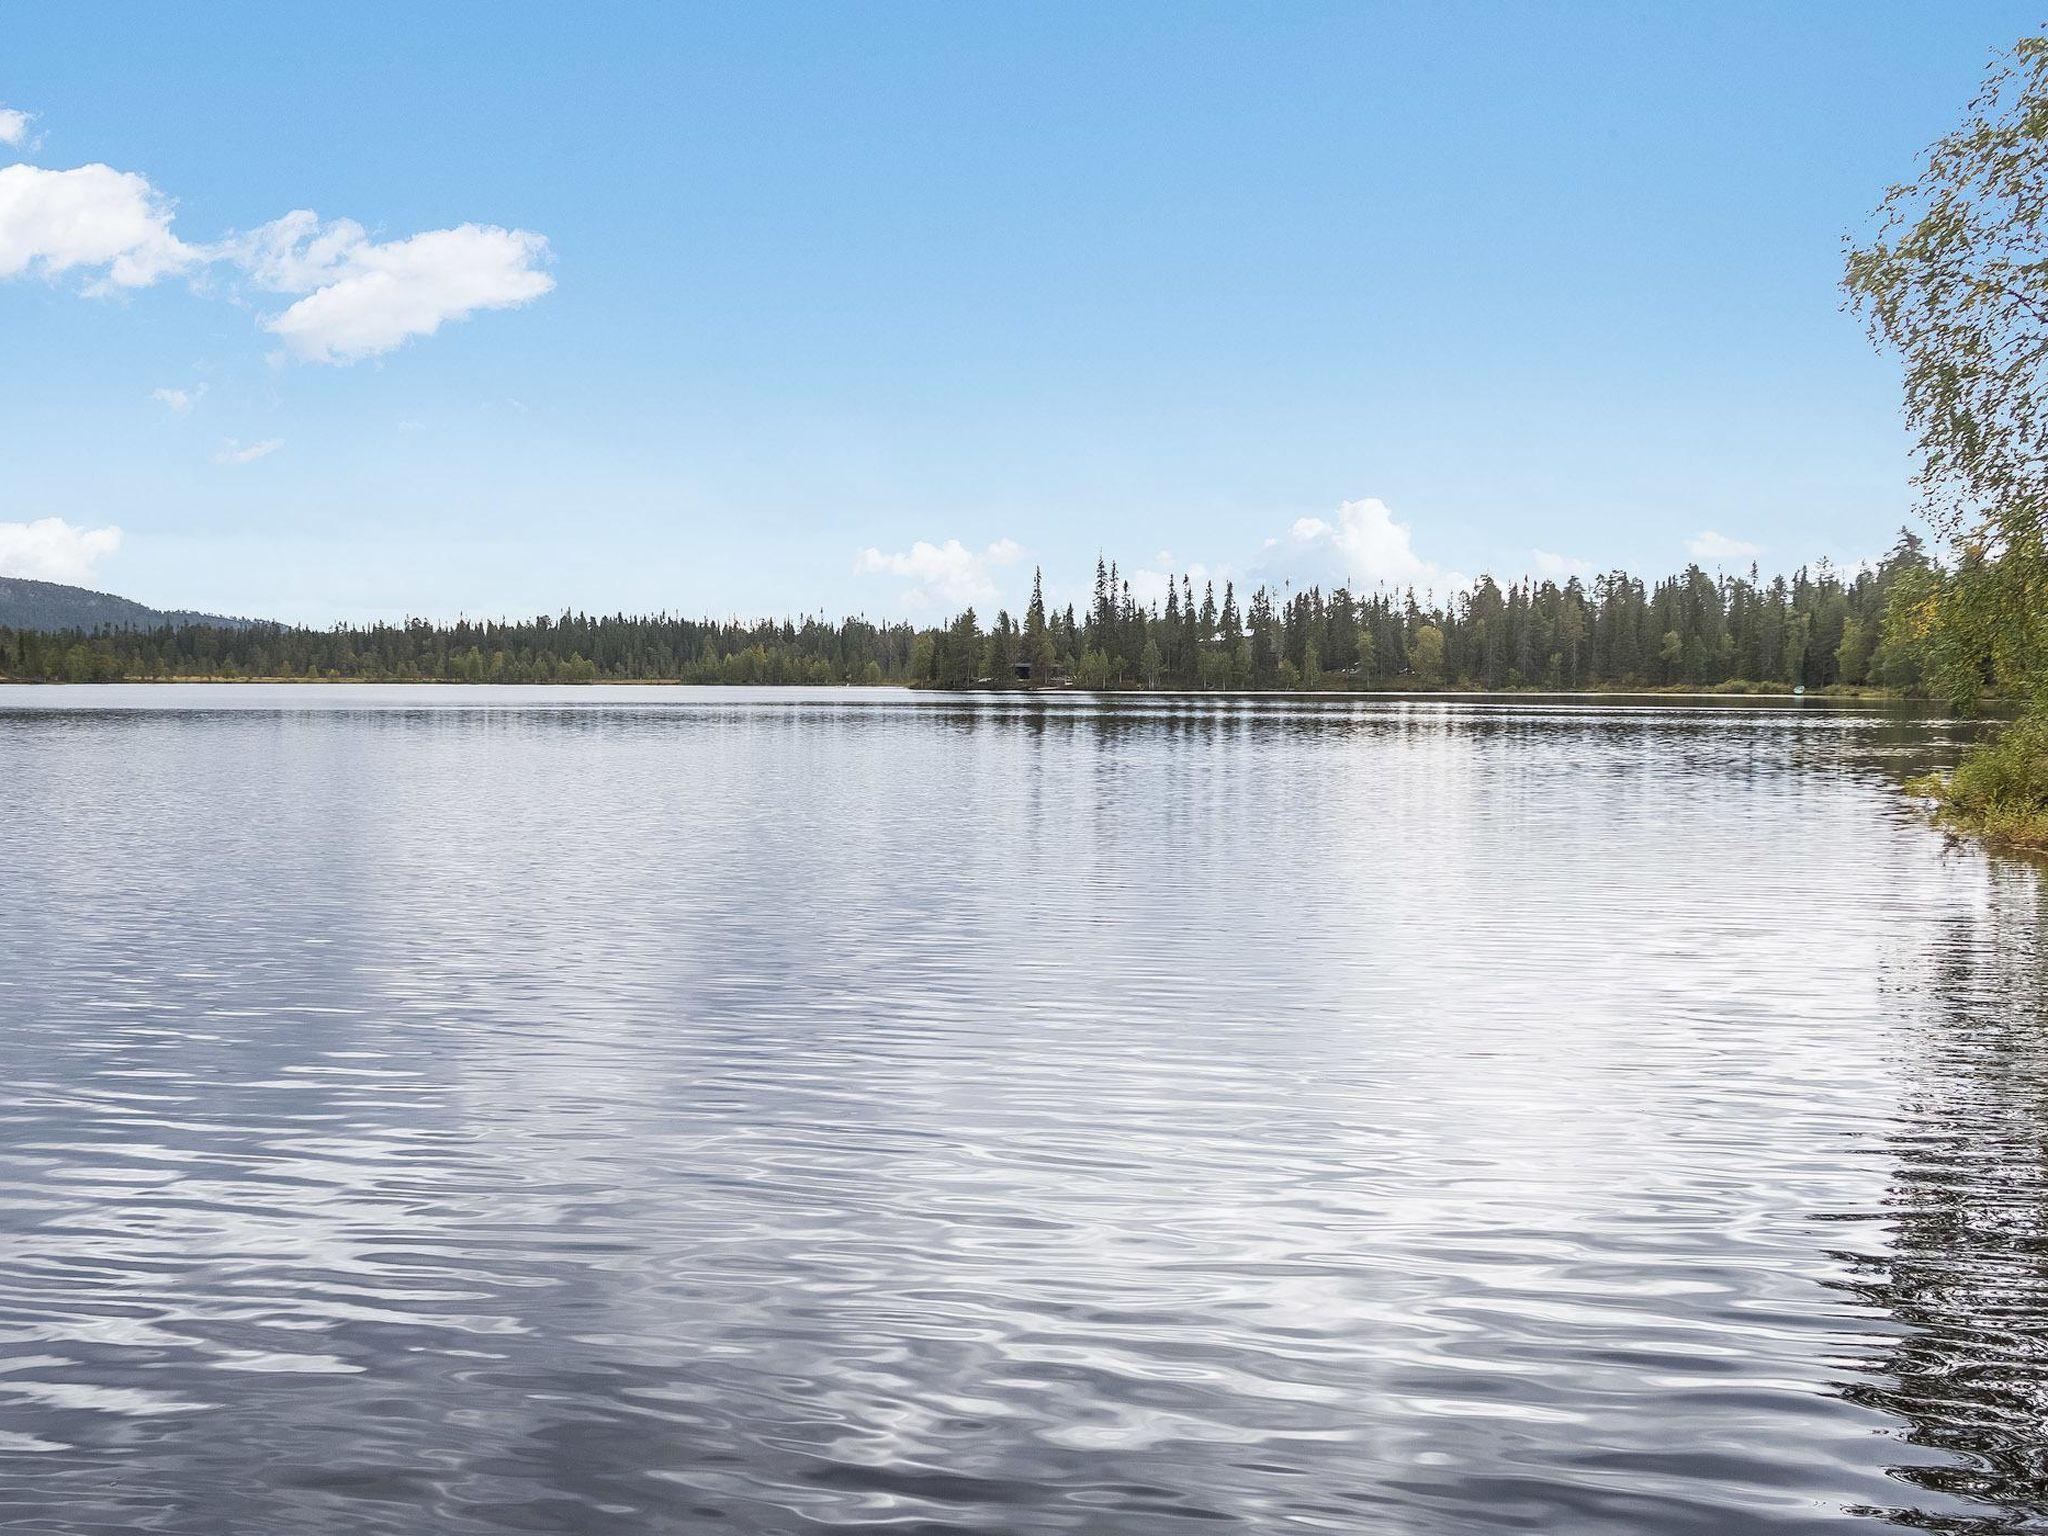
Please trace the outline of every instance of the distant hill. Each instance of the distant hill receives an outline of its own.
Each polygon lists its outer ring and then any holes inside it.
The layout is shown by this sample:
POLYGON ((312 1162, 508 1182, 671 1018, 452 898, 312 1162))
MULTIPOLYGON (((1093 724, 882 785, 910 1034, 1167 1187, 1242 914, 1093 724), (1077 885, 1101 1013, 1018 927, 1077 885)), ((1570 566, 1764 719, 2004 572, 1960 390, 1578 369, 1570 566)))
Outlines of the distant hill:
POLYGON ((235 629, 254 628, 260 621, 181 610, 157 610, 125 598, 74 586, 22 578, 0 577, 0 627, 47 631, 117 628, 149 629, 190 624, 203 624, 235 629))

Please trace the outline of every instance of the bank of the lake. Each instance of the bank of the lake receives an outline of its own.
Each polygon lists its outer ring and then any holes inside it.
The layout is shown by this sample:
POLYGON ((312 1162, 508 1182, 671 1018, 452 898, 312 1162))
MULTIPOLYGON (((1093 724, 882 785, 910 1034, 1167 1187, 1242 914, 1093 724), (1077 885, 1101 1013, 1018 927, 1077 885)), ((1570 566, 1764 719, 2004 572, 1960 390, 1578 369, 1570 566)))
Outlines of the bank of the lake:
POLYGON ((1930 801, 1937 823, 1950 831, 1977 839, 1991 849, 2048 858, 2048 715, 2031 715, 2000 728, 1997 733, 1969 748, 1953 770, 1933 772, 1910 781, 1906 788, 1930 801))
POLYGON ((1568 689, 1531 684, 1490 687, 1473 683, 1394 687, 1370 686, 1332 679, 1319 687, 1218 687, 1123 684, 1087 687, 1068 681, 1047 685, 1013 684, 982 678, 955 687, 919 680, 827 679, 770 683, 666 677, 588 677, 535 684, 529 680, 393 675, 110 674, 89 679, 12 675, 0 667, 0 685, 42 687, 126 685, 459 687, 720 688, 759 690, 898 688, 938 694, 975 693, 1023 697, 1090 695, 1126 697, 1425 698, 1549 697, 1606 698, 1636 697, 1687 698, 1823 699, 1933 703, 1923 692, 1868 685, 1835 684, 1806 688, 1738 680, 1707 685, 1602 683, 1568 689))
POLYGON ((1275 692, 1349 690, 1823 689, 1836 686, 1917 691, 1929 677, 1923 645, 1899 618, 1900 604, 1935 575, 1920 541, 1904 534, 1889 556, 1852 574, 1821 565, 1786 576, 1712 575, 1696 565, 1653 582, 1618 570, 1586 580, 1478 580, 1452 594, 1261 586, 1247 593, 1182 576, 1141 597, 1113 566, 1098 569, 1091 604, 1049 604, 1037 578, 1023 616, 966 610, 940 623, 815 615, 751 619, 563 612, 523 619, 431 621, 332 626, 170 624, 147 628, 54 631, 0 626, 0 673, 18 681, 88 682, 174 678, 553 684, 601 681, 711 685, 925 684, 958 689, 982 680, 1068 681, 1079 687, 1275 692))

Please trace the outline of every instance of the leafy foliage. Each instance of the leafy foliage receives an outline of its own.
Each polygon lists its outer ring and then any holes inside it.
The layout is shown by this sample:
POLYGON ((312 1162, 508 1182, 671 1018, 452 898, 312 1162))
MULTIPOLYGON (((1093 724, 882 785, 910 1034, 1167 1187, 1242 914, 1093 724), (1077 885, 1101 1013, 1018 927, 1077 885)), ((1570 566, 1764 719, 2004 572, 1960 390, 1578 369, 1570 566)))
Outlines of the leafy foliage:
POLYGON ((1957 572, 1924 597, 1919 610, 1920 632, 1944 648, 1940 665, 1950 697, 1973 698, 1978 675, 2048 704, 2048 333, 2048 39, 2031 36, 1993 69, 1961 125, 1929 148, 1919 175, 1887 192, 1868 243, 1849 251, 1844 288, 1878 345, 1898 352, 1904 367, 1904 405, 1920 459, 1919 481, 1929 516, 1962 554, 1957 572))
POLYGON ((1909 787, 1937 798, 1943 823, 1976 834, 1995 846, 2048 854, 2048 716, 2036 714, 2023 718, 1968 753, 1953 775, 1919 780, 1909 787))
POLYGON ((1905 415, 1915 435, 1926 510, 1961 553, 1955 571, 1922 579, 1895 610, 1890 633, 1921 643, 1932 686, 1963 708, 1972 706, 1986 680, 2028 699, 2031 716, 1970 751, 1947 784, 1922 785, 1942 799, 1944 819, 2006 845, 2048 848, 2048 408, 2048 36, 2023 38, 1992 71, 1958 127, 1929 148, 1919 176, 1888 191, 1870 242, 1848 254, 1844 288, 1878 344, 1896 351, 1903 361, 1905 415))

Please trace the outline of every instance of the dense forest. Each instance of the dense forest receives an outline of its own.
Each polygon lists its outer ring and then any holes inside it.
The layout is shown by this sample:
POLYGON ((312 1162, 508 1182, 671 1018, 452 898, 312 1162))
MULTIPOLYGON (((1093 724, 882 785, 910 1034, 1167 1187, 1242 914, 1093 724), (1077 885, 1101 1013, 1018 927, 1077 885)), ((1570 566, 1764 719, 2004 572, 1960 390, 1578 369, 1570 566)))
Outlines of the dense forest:
POLYGON ((17 681, 101 681, 191 678, 486 682, 667 681, 742 684, 906 683, 946 687, 1070 681, 1076 687, 1273 690, 1402 688, 1877 687, 1917 692, 1928 683, 1929 662, 1912 617, 1942 579, 1919 539, 1907 532, 1882 562, 1847 575, 1823 565, 1788 577, 1713 576, 1696 566, 1652 584, 1620 571, 1585 582, 1479 581, 1447 603, 1422 605, 1413 593, 1257 589, 1241 600, 1234 585, 1171 581, 1161 599, 1141 604, 1115 567, 1099 564, 1088 610, 1046 608, 1038 579, 1022 620, 1002 611, 988 625, 971 609, 938 628, 846 618, 752 623, 573 614, 522 621, 308 629, 195 625, 50 633, 0 629, 0 674, 17 681))

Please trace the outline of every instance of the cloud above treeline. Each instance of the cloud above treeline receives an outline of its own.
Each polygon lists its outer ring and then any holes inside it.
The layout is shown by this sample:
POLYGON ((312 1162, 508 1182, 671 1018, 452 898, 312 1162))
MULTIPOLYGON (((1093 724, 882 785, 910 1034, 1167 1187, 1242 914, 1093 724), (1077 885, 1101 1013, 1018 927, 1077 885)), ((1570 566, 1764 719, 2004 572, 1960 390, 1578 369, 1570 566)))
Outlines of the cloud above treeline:
MULTIPOLYGON (((381 355, 478 312, 522 307, 553 289, 548 241, 532 231, 472 223, 380 241, 352 219, 323 221, 310 210, 296 210, 256 229, 207 243, 190 243, 175 233, 173 202, 141 175, 98 163, 58 170, 19 162, 0 167, 0 281, 25 277, 77 282, 88 297, 144 289, 166 278, 226 270, 261 292, 293 296, 295 301, 258 319, 291 356, 314 363, 345 364, 381 355)), ((28 114, 0 108, 0 142, 17 146, 26 135, 28 114)))
MULTIPOLYGON (((1197 599, 1212 581, 1219 600, 1226 582, 1234 583, 1240 603, 1259 587, 1294 590, 1347 588, 1355 595, 1413 592, 1424 601, 1454 602, 1483 578, 1443 564, 1418 548, 1414 524, 1400 520, 1385 499, 1366 497, 1342 502, 1327 516, 1302 516, 1261 543, 1250 561, 1187 562, 1162 549, 1143 566, 1122 568, 1119 579, 1140 606, 1162 607, 1168 590, 1187 578, 1197 599)), ((996 573, 1026 557, 1023 547, 1007 537, 978 551, 953 538, 938 544, 922 541, 894 554, 871 547, 858 552, 856 573, 895 576, 910 584, 897 594, 910 611, 952 613, 973 604, 985 622, 1005 596, 1016 613, 1019 578, 1000 584, 996 573)), ((1504 552, 1485 568, 1503 585, 1526 578, 1559 583, 1594 581, 1601 569, 1586 558, 1530 547, 1517 553, 1504 552)), ((1765 553, 1765 546, 1708 529, 1684 541, 1693 559, 1703 563, 1747 563, 1765 553)), ((1044 570, 1048 607, 1087 606, 1088 582, 1068 586, 1069 579, 1087 575, 1062 563, 1044 570)))
MULTIPOLYGON (((1410 590, 1444 599, 1471 586, 1473 578, 1419 554, 1411 525, 1398 520, 1384 499, 1364 498, 1340 503, 1330 517, 1298 517, 1282 535, 1266 538, 1249 564, 1182 562, 1162 550, 1146 565, 1123 570, 1122 578, 1139 604, 1162 605, 1168 585, 1189 578, 1197 592, 1210 582, 1234 581, 1243 595, 1260 585, 1351 589, 1355 593, 1410 590)), ((871 546, 858 552, 854 566, 856 574, 892 576, 906 583, 896 594, 906 607, 919 612, 956 611, 965 606, 993 607, 1006 596, 997 573, 1020 562, 1027 551, 1007 537, 978 550, 952 537, 941 543, 919 541, 896 553, 871 546)), ((1533 549, 1527 555, 1531 573, 1556 580, 1591 573, 1588 562, 1533 549)), ((1065 601, 1064 572, 1048 570, 1046 593, 1052 607, 1065 601)))
POLYGON ((0 522, 0 575, 75 584, 85 580, 98 560, 119 550, 123 536, 118 526, 87 530, 55 517, 26 522, 0 522))
POLYGON ((1469 584, 1467 577, 1423 557, 1415 548, 1412 526, 1398 521, 1384 499, 1373 497, 1341 502, 1331 518, 1301 517, 1281 536, 1267 539, 1251 574, 1256 578, 1293 582, 1294 586, 1347 586, 1355 591, 1385 589, 1445 594, 1469 584))
POLYGON ((940 545, 918 540, 906 551, 887 553, 874 546, 861 550, 854 566, 856 574, 882 574, 903 578, 912 584, 901 593, 910 607, 923 608, 945 603, 956 606, 995 602, 1000 595, 992 575, 995 569, 1015 564, 1024 554, 1023 546, 1004 537, 976 552, 953 538, 940 545))
POLYGON ((1744 560, 1752 559, 1762 553, 1762 546, 1748 541, 1729 537, 1712 530, 1707 530, 1687 541, 1687 549, 1696 560, 1709 561, 1744 560))
POLYGON ((1575 577, 1583 579, 1594 575, 1595 569, 1591 562, 1578 558, 1539 549, 1531 549, 1528 553, 1528 573, 1537 577, 1556 582, 1563 583, 1575 577))

